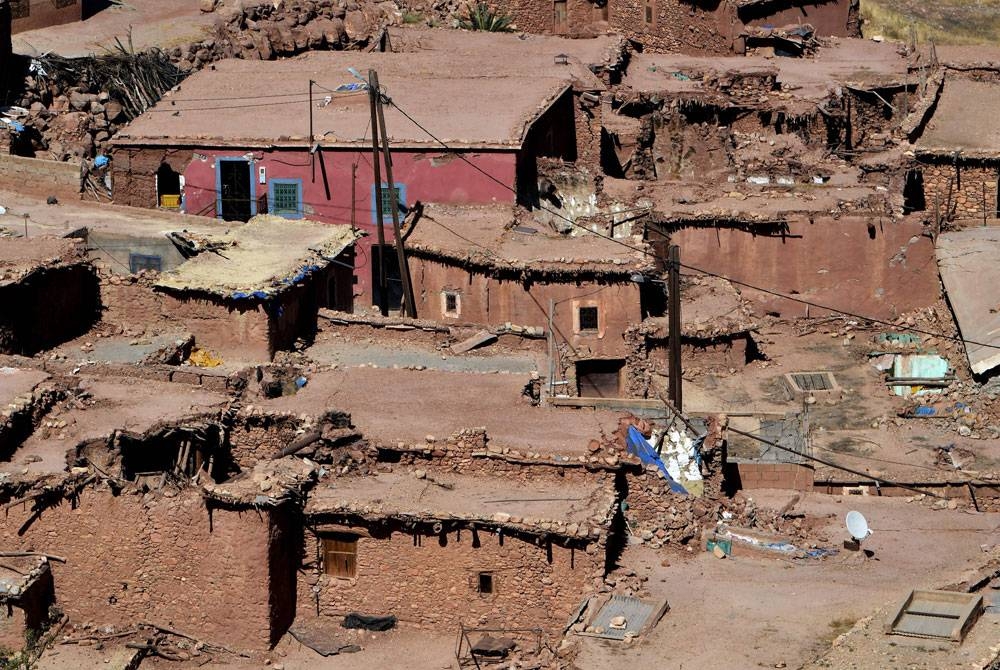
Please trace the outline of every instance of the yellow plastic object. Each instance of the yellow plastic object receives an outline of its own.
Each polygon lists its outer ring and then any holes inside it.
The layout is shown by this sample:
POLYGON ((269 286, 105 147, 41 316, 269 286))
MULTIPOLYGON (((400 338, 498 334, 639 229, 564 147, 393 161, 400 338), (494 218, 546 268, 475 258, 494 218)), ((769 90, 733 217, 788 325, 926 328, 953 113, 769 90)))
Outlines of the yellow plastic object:
POLYGON ((217 367, 223 364, 223 360, 215 357, 208 351, 202 349, 194 348, 189 357, 188 362, 193 365, 198 367, 209 368, 217 367))
POLYGON ((160 206, 164 208, 179 209, 181 201, 181 195, 160 195, 160 206))

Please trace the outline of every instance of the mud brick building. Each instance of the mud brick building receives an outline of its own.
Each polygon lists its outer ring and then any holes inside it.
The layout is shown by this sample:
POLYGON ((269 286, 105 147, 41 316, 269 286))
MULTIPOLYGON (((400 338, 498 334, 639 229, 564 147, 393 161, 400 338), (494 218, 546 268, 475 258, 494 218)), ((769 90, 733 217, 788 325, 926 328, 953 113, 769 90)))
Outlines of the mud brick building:
POLYGON ((945 79, 936 107, 914 147, 917 162, 908 173, 904 193, 906 210, 912 212, 925 212, 939 220, 970 219, 981 221, 1000 217, 1000 202, 998 198, 998 183, 1000 179, 1000 138, 992 111, 1000 100, 1000 83, 975 81, 948 75, 945 79))
POLYGON ((560 493, 579 502, 537 502, 554 496, 548 487, 457 474, 434 476, 439 485, 403 472, 370 477, 339 478, 314 490, 305 509, 307 530, 299 592, 299 611, 329 618, 353 611, 380 615, 393 613, 406 623, 428 629, 453 629, 458 625, 523 629, 539 627, 549 636, 558 635, 595 577, 603 577, 606 557, 605 545, 615 502, 614 491, 595 484, 561 485, 560 493))
MULTIPOLYGON (((408 231, 406 240, 419 315, 451 325, 474 325, 550 337, 557 354, 552 371, 567 383, 562 393, 619 397, 628 392, 627 346, 624 335, 629 326, 640 322, 647 311, 663 313, 663 289, 637 281, 654 268, 649 257, 628 247, 578 229, 572 234, 559 234, 536 222, 516 223, 511 207, 463 207, 427 206, 408 231)), ((627 244, 643 249, 642 239, 628 237, 627 244)))
POLYGON ((749 27, 778 27, 790 24, 809 24, 822 36, 857 36, 861 33, 858 0, 741 0, 703 5, 672 0, 557 0, 550 2, 535 0, 506 0, 499 5, 511 13, 519 30, 536 33, 576 36, 588 36, 612 31, 638 43, 646 50, 656 52, 708 53, 723 54, 743 51, 742 33, 749 27))
MULTIPOLYGON (((114 194, 117 203, 146 207, 172 207, 188 213, 245 221, 257 213, 354 225, 369 235, 359 242, 355 292, 363 304, 378 304, 371 278, 379 275, 372 246, 376 238, 375 187, 371 165, 370 110, 367 92, 349 72, 377 69, 381 85, 394 102, 384 111, 393 155, 394 186, 403 211, 419 201, 461 204, 520 203, 530 206, 537 203, 536 162, 541 155, 573 160, 578 156, 577 121, 582 93, 589 92, 587 105, 594 107, 605 85, 581 59, 559 60, 564 45, 552 44, 521 57, 501 58, 515 53, 516 43, 498 51, 470 50, 443 58, 440 51, 372 54, 317 52, 295 59, 272 62, 223 61, 197 73, 117 136, 114 154, 114 194), (446 149, 392 106, 397 105, 450 148, 446 149), (475 104, 453 105, 455 99, 476 100, 475 104), (310 81, 314 81, 312 103, 309 98, 310 81)), ((596 155, 598 131, 589 132, 590 153, 596 155)), ((384 222, 392 222, 388 207, 382 209, 384 222)))
POLYGON ((3 21, 3 13, 2 4, 8 4, 11 21, 10 25, 12 33, 17 33, 25 31, 79 21, 83 18, 83 8, 84 0, 5 0, 5 3, 0 3, 0 25, 3 21))
POLYGON ((0 313, 0 353, 13 353, 30 355, 80 335, 92 326, 98 318, 100 303, 98 279, 92 266, 87 262, 82 244, 78 240, 54 238, 9 238, 0 238, 0 302, 4 306, 0 313))
POLYGON ((249 223, 216 240, 211 246, 175 269, 161 275, 154 286, 165 296, 162 311, 193 334, 198 344, 230 360, 249 361, 268 361, 279 350, 289 348, 299 338, 309 339, 316 330, 317 310, 321 307, 351 308, 351 269, 353 265, 353 246, 358 232, 348 227, 259 215, 249 223))

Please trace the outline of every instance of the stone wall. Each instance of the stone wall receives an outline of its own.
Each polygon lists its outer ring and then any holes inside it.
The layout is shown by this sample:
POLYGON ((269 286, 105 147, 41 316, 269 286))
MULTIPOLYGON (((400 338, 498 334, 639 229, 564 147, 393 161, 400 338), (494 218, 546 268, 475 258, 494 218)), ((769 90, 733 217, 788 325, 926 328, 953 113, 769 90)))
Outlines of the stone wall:
POLYGON ((322 573, 319 536, 311 532, 306 533, 304 555, 298 588, 298 612, 315 612, 318 608, 321 616, 339 619, 349 612, 397 616, 402 623, 439 632, 453 630, 458 624, 520 628, 542 627, 548 635, 556 637, 593 582, 604 577, 604 554, 602 546, 593 543, 585 549, 564 547, 546 542, 539 543, 486 530, 450 530, 436 534, 406 531, 391 523, 384 529, 380 526, 357 529, 372 537, 359 537, 357 547, 357 575, 354 579, 334 578, 322 573), (493 573, 494 593, 478 593, 479 572, 493 573))
POLYGON ((820 35, 860 36, 856 3, 851 0, 789 0, 785 2, 769 3, 761 8, 736 10, 735 3, 709 3, 705 6, 680 0, 609 0, 601 5, 589 0, 566 0, 566 22, 557 22, 553 3, 534 0, 505 0, 499 5, 514 18, 517 29, 524 32, 546 34, 563 34, 575 37, 585 37, 605 33, 610 29, 642 45, 646 51, 665 52, 728 54, 743 46, 739 35, 747 25, 761 26, 765 24, 780 25, 802 22, 811 23, 820 35), (646 21, 648 7, 651 21, 646 21))
POLYGON ((921 169, 923 175, 924 193, 927 211, 933 216, 936 204, 940 207, 941 216, 946 219, 982 219, 984 215, 989 219, 997 219, 998 205, 998 180, 1000 180, 1000 171, 996 165, 934 164, 924 164, 921 169))
POLYGON ((64 556, 66 564, 53 563, 56 603, 74 622, 127 627, 141 620, 197 632, 207 641, 255 650, 268 647, 273 635, 271 600, 271 570, 268 548, 273 534, 280 530, 267 512, 241 512, 215 509, 210 515, 199 493, 190 489, 176 493, 124 494, 116 496, 105 490, 85 489, 76 499, 43 509, 36 519, 28 504, 13 506, 0 521, 0 532, 7 550, 32 550, 64 556))

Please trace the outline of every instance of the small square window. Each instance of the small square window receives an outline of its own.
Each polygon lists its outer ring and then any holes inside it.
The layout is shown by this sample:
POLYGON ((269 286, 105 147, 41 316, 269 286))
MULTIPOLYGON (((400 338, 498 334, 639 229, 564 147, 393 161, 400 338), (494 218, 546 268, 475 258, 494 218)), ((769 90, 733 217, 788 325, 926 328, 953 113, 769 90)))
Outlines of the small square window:
POLYGON ((578 311, 579 331, 595 331, 599 329, 599 309, 595 306, 589 306, 587 307, 579 307, 578 311))
POLYGON ((490 594, 494 593, 494 580, 493 573, 489 572, 480 572, 478 575, 478 592, 482 594, 490 594))
POLYGON ((442 309, 445 316, 456 317, 460 316, 461 310, 461 298, 459 293, 454 291, 444 291, 442 294, 442 309))
MULTIPOLYGON (((383 219, 383 223, 392 223, 391 192, 387 183, 382 183, 381 199, 383 219)), ((395 183, 395 187, 398 217, 401 218, 405 215, 407 210, 406 203, 406 188, 404 184, 400 183, 395 183)), ((372 189, 372 215, 373 221, 377 223, 377 211, 375 205, 375 188, 373 184, 372 189)))
POLYGON ((322 538, 323 568, 325 574, 340 578, 355 578, 357 573, 357 545, 358 535, 338 534, 330 535, 322 538))
POLYGON ((297 180, 271 180, 271 192, 270 213, 281 216, 301 216, 302 212, 301 204, 301 183, 297 180))

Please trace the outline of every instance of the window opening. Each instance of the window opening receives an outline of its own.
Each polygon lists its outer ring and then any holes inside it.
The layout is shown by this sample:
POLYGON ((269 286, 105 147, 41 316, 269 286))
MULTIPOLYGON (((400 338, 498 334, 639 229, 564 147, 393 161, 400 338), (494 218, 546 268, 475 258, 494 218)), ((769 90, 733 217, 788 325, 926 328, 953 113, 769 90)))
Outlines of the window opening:
MULTIPOLYGON (((382 203, 383 223, 392 223, 391 194, 387 183, 383 183, 381 193, 382 203)), ((401 183, 396 183, 394 187, 396 192, 396 196, 398 207, 398 215, 401 219, 405 214, 407 210, 406 205, 406 185, 401 183)), ((377 222, 377 211, 375 205, 375 188, 373 184, 372 189, 372 220, 377 222)))
POLYGON ((484 594, 490 594, 494 593, 494 578, 492 572, 480 572, 478 576, 478 592, 484 594))
POLYGON ((130 253, 129 258, 130 273, 135 274, 143 270, 154 270, 158 272, 162 270, 162 260, 161 256, 155 255, 147 255, 130 253))
POLYGON ((443 311, 445 316, 454 317, 460 316, 461 310, 461 301, 459 293, 452 291, 443 291, 443 311))
POLYGON ((297 181, 287 181, 271 180, 271 200, 270 209, 271 213, 281 216, 300 216, 302 213, 301 200, 301 184, 297 181))
POLYGON ((599 312, 598 307, 592 306, 587 307, 578 307, 579 331, 595 331, 599 329, 599 312))
POLYGON ((643 7, 644 14, 643 18, 646 25, 653 25, 655 22, 655 17, 656 13, 655 8, 655 0, 644 0, 643 7))
POLYGON ((357 536, 348 534, 336 534, 322 538, 323 558, 323 567, 325 574, 340 578, 355 578, 357 573, 357 536))

